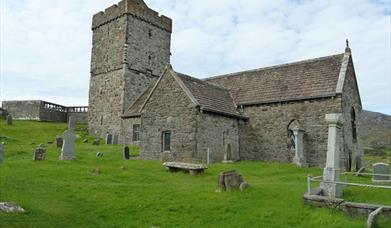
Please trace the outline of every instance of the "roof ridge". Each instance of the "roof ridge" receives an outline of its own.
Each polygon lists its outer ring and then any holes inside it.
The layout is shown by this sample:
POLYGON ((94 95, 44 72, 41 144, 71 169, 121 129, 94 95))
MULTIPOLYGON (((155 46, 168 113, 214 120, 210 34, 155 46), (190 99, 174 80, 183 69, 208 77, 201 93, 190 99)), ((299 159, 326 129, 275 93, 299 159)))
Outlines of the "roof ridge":
POLYGON ((229 77, 234 76, 238 76, 244 73, 250 73, 259 71, 266 70, 274 69, 289 66, 296 65, 300 64, 313 62, 326 59, 328 58, 335 57, 340 55, 343 56, 344 54, 345 53, 341 53, 337 54, 326 56, 309 59, 298 61, 270 66, 259 68, 254 69, 250 70, 241 71, 225 74, 213 76, 206 78, 202 79, 202 81, 206 81, 219 78, 229 77))
POLYGON ((215 88, 227 91, 229 94, 230 92, 230 90, 221 86, 207 82, 206 80, 197 78, 180 72, 175 71, 178 75, 180 77, 187 77, 194 80, 207 84, 208 86, 215 87, 215 88))

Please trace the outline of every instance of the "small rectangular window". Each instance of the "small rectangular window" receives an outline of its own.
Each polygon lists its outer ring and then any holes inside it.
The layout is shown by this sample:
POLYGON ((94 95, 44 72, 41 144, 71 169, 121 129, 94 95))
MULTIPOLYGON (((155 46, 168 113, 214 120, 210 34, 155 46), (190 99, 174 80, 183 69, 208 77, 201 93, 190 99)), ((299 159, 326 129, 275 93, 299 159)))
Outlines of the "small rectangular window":
POLYGON ((141 141, 140 140, 140 124, 134 124, 133 127, 133 142, 141 141))
POLYGON ((166 131, 162 132, 162 149, 163 153, 165 151, 170 151, 171 137, 171 131, 166 131))

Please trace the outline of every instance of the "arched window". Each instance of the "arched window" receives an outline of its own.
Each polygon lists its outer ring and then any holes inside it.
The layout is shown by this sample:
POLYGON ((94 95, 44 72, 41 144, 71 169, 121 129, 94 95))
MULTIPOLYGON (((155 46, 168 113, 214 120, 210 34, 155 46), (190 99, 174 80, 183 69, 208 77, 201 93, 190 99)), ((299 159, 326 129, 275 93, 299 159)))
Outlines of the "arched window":
POLYGON ((354 109, 352 106, 351 113, 351 123, 352 137, 353 143, 356 143, 357 141, 356 123, 356 114, 354 109))

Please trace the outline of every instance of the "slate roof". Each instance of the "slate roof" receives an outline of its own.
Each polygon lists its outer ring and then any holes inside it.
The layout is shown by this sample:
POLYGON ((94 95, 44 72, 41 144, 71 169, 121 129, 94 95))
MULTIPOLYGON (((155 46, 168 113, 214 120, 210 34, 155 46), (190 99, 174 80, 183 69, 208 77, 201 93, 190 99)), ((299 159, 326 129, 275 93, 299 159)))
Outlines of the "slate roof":
POLYGON ((243 117, 237 110, 233 99, 230 93, 227 89, 214 85, 208 83, 202 80, 180 73, 176 73, 179 78, 187 89, 197 102, 201 109, 206 111, 218 113, 236 117, 243 117))
POLYGON ((133 117, 137 117, 141 115, 141 109, 144 103, 151 91, 153 87, 150 87, 144 91, 137 99, 128 109, 122 116, 122 117, 126 118, 133 117))
POLYGON ((339 75, 344 54, 339 54, 330 56, 302 61, 293 63, 280 65, 247 71, 224 75, 205 79, 206 82, 222 86, 230 91, 237 105, 256 104, 269 103, 283 101, 307 99, 321 97, 335 96, 339 75))

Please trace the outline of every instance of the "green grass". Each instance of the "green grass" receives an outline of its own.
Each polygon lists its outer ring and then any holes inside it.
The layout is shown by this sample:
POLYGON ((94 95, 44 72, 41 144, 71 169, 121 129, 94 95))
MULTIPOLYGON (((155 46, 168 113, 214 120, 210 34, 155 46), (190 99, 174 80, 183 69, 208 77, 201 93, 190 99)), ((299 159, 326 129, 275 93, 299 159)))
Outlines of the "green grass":
MULTIPOLYGON (((203 175, 191 176, 185 173, 167 173, 159 161, 122 160, 122 145, 105 145, 95 146, 91 145, 94 138, 86 134, 84 130, 85 126, 78 126, 77 161, 59 161, 60 149, 55 148, 54 144, 47 144, 66 129, 66 124, 25 121, 14 121, 14 126, 7 126, 0 120, 0 140, 5 143, 5 160, 0 166, 0 201, 15 202, 23 206, 28 211, 21 214, 8 214, 0 211, 0 227, 365 227, 366 218, 352 218, 344 213, 332 209, 311 207, 302 204, 302 196, 306 189, 306 174, 319 175, 323 172, 318 168, 310 168, 300 169, 288 164, 256 162, 240 162, 232 164, 212 164, 203 175), (218 172, 234 169, 240 172, 251 186, 246 192, 216 193, 218 172), (32 152, 41 143, 45 143, 47 147, 46 161, 32 162, 32 152), (93 172, 98 166, 102 173, 98 176, 93 172), (102 159, 95 156, 97 151, 104 153, 102 159), (84 143, 83 139, 88 139, 88 143, 84 143)), ((374 191, 366 189, 346 188, 345 192, 349 200, 364 202, 391 204, 390 192, 378 190, 374 191)), ((383 227, 391 226, 391 221, 383 219, 380 222, 383 227)), ((138 147, 131 148, 133 153, 137 153, 138 147)), ((368 181, 364 178, 356 181, 368 181)))

